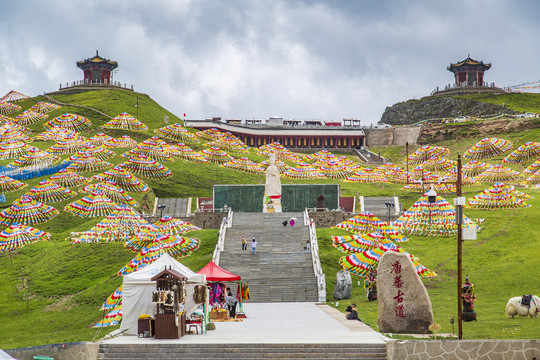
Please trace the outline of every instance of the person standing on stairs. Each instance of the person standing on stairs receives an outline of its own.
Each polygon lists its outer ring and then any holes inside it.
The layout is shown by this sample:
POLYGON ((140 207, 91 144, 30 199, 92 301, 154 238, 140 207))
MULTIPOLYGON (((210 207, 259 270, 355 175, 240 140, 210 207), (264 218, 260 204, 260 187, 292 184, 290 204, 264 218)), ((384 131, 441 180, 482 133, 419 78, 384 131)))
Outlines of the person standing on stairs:
POLYGON ((252 253, 255 254, 256 252, 257 242, 254 237, 252 240, 251 246, 252 248, 252 253))
POLYGON ((291 218, 289 222, 289 224, 292 228, 294 226, 295 222, 294 218, 291 218))
POLYGON ((247 243, 244 235, 242 235, 241 240, 242 247, 242 251, 248 250, 247 249, 247 243))

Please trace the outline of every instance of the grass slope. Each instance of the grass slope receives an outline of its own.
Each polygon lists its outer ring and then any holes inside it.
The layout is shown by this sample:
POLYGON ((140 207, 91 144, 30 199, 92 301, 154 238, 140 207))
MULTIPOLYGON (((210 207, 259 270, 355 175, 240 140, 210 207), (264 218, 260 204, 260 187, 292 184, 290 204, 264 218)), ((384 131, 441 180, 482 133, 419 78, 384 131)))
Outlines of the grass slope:
MULTIPOLYGON (((92 326, 104 314, 98 309, 104 300, 122 281, 115 273, 136 255, 124 249, 121 244, 89 244, 71 245, 65 240, 71 231, 87 230, 102 219, 81 219, 61 211, 60 215, 48 222, 35 225, 40 229, 52 233, 51 241, 28 245, 15 252, 0 254, 0 276, 4 281, 0 282, 0 321, 3 325, 0 335, 0 347, 5 349, 59 342, 92 340, 98 333, 92 326)), ((465 338, 524 338, 539 337, 533 329, 538 320, 532 319, 505 320, 504 309, 507 298, 530 292, 539 294, 538 284, 533 275, 539 253, 540 237, 538 228, 539 200, 533 198, 530 209, 497 212, 465 211, 469 217, 486 217, 486 228, 475 242, 466 242, 464 250, 464 270, 475 284, 478 296, 478 323, 465 324, 465 338)), ((139 118, 151 129, 141 133, 129 131, 110 130, 99 128, 109 119, 90 110, 67 106, 48 114, 50 119, 68 111, 90 118, 94 126, 83 135, 89 137, 100 131, 115 136, 126 134, 139 141, 154 135, 153 130, 163 126, 163 116, 168 115, 171 123, 182 121, 145 95, 119 90, 101 90, 72 95, 55 95, 59 101, 93 107, 113 117, 124 111, 136 116, 135 105, 139 96, 139 118)), ((455 313, 455 238, 427 238, 416 236, 404 248, 420 258, 421 263, 440 274, 436 278, 424 281, 432 301, 436 322, 441 324, 443 332, 451 332, 449 320, 455 313)), ((154 196, 166 197, 211 196, 213 184, 264 183, 264 176, 241 173, 211 164, 198 164, 178 160, 164 165, 173 171, 174 176, 166 180, 153 180, 141 177, 152 188, 146 203, 152 206, 154 196)), ((397 194, 406 208, 416 200, 420 195, 403 191, 398 184, 352 184, 340 182, 343 196, 379 196, 397 194)), ((321 256, 327 279, 328 298, 330 302, 336 271, 340 269, 337 260, 343 254, 333 248, 329 241, 330 235, 347 234, 341 230, 318 229, 321 256)), ((217 230, 201 230, 187 235, 201 239, 201 248, 182 262, 194 270, 202 268, 211 258, 217 237, 217 230)), ((365 301, 362 287, 357 285, 358 279, 354 276, 353 299, 359 306, 362 317, 376 329, 377 304, 365 301)), ((527 132, 495 135, 513 140, 516 147, 526 141, 540 139, 539 128, 527 132)), ((438 144, 450 148, 454 158, 480 139, 468 139, 457 143, 450 141, 438 144)), ((375 149, 399 164, 405 155, 403 147, 375 149)), ((6 195, 6 206, 46 177, 26 181, 29 187, 6 195)), ((283 179, 283 183, 336 183, 336 180, 296 181, 283 179)), ((25 110, 38 101, 44 101, 44 97, 36 97, 20 103, 25 110)), ((81 193, 72 199, 51 205, 59 209, 85 195, 81 193)), ((488 187, 484 185, 466 189, 470 196, 488 187)), ((257 163, 265 159, 251 151, 246 156, 257 163)), ((54 142, 34 142, 31 144, 45 150, 54 142)), ((42 122, 30 126, 35 134, 43 131, 42 122)), ((117 156, 108 161, 117 164, 126 160, 117 156)), ((131 193, 140 203, 144 195, 131 193)), ((118 155, 129 149, 113 149, 118 155)), ((343 310, 346 304, 341 300, 339 308, 343 310)), ((99 172, 81 174, 89 177, 99 172)), ((99 337, 112 329, 100 331, 99 337)), ((511 166, 519 171, 524 169, 519 166, 511 166)), ((10 161, 2 160, 0 166, 10 161)))
POLYGON ((525 112, 540 113, 540 93, 512 93, 501 95, 479 94, 475 94, 455 96, 457 98, 461 98, 490 103, 499 105, 503 105, 515 111, 525 112))

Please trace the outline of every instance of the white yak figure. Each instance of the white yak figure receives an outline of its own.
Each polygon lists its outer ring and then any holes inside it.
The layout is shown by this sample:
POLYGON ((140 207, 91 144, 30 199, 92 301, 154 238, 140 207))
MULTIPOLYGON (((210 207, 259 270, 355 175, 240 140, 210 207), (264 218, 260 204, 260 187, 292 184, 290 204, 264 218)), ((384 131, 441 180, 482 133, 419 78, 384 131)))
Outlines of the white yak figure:
POLYGON ((516 297, 510 298, 507 304, 506 309, 506 313, 508 316, 508 318, 513 318, 517 315, 524 317, 528 316, 536 318, 538 313, 540 310, 540 298, 534 294, 531 300, 529 306, 525 306, 521 304, 522 297, 516 297))

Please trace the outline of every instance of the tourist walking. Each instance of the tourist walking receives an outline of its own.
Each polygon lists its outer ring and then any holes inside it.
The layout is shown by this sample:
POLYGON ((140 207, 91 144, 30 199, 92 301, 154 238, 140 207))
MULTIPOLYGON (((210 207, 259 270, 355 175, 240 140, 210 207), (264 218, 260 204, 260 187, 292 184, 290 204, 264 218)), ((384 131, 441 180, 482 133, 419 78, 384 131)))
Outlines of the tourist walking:
POLYGON ((310 253, 311 251, 311 247, 310 240, 307 240, 306 243, 305 249, 306 253, 310 253))
POLYGON ((251 245, 252 249, 252 253, 255 254, 256 252, 257 242, 253 237, 251 245))
POLYGON ((241 240, 242 247, 242 251, 248 250, 247 249, 247 242, 244 235, 242 235, 241 240))
POLYGON ((294 226, 295 222, 295 218, 291 218, 289 222, 289 224, 292 228, 294 226))

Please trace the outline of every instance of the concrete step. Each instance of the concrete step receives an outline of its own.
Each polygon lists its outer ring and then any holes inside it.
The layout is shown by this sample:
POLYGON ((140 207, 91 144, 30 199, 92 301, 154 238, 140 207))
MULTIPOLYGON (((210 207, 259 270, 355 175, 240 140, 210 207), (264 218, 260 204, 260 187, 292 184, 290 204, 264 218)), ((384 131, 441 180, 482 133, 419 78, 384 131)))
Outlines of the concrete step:
POLYGON ((271 214, 255 213, 235 213, 231 227, 226 230, 224 248, 220 255, 220 266, 227 270, 242 276, 243 281, 247 283, 250 287, 252 302, 277 301, 317 301, 317 285, 313 270, 311 254, 304 251, 304 247, 309 238, 309 228, 303 225, 303 213, 275 213, 271 214), (252 254, 250 243, 254 237, 258 242, 256 254, 252 254), (297 218, 295 226, 283 226, 283 220, 289 221, 291 217, 297 218), (245 252, 241 250, 241 238, 243 234, 246 238, 248 248, 245 252))
POLYGON ((297 359, 344 359, 377 360, 386 359, 386 346, 382 344, 101 344, 98 359, 114 360, 119 359, 248 359, 280 359, 284 358, 297 359))

